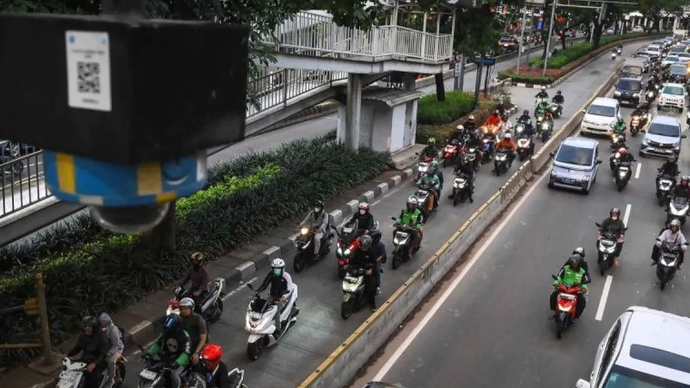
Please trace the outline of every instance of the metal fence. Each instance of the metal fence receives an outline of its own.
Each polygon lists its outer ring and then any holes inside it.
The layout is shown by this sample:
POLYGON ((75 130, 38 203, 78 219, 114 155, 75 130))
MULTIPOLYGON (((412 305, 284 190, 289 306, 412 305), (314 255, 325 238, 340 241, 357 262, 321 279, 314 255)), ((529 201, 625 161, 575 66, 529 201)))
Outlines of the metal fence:
POLYGON ((5 217, 31 205, 50 197, 52 195, 45 185, 43 167, 42 151, 39 151, 21 156, 8 161, 0 165, 0 173, 2 176, 0 191, 2 206, 0 206, 0 218, 5 217))

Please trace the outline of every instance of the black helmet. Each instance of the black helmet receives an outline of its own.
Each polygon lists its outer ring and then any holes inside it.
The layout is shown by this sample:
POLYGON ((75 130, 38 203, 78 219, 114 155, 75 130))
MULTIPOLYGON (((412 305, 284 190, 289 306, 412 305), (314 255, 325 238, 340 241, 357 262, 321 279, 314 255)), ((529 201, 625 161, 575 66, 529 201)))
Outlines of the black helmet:
POLYGON ((371 236, 366 234, 362 236, 360 240, 360 246, 363 250, 367 250, 371 248, 373 241, 371 236))
POLYGON ((380 241, 381 237, 382 237, 382 233, 380 230, 376 229, 371 231, 370 235, 373 241, 380 241))
POLYGON ((84 316, 82 320, 82 330, 86 329, 87 327, 91 327, 92 329, 97 330, 99 326, 99 323, 96 317, 92 316, 84 316))
POLYGON ((621 211, 620 213, 620 209, 614 207, 614 208, 611 209, 610 214, 610 218, 611 216, 612 218, 614 213, 618 215, 620 218, 621 211))
POLYGON ((557 95, 561 95, 563 93, 560 91, 561 90, 557 91, 557 95))
POLYGON ((524 110, 523 113, 523 115, 525 115, 529 116, 529 110, 524 110))
POLYGON ((171 314, 166 317, 164 324, 164 330, 169 333, 172 332, 176 332, 182 329, 183 324, 180 316, 175 314, 171 314))
POLYGON ((574 265, 579 266, 582 262, 582 258, 578 255, 573 255, 569 258, 568 263, 570 266, 574 265))

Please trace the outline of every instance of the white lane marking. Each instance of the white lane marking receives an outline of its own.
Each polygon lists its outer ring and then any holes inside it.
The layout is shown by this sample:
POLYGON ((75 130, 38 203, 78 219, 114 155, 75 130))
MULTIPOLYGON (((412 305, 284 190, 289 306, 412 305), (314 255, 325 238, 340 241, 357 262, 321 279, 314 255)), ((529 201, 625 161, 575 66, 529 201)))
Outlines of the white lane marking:
POLYGON ((631 211, 632 204, 627 204, 626 207, 624 214, 623 221, 625 226, 627 227, 631 211))
POLYGON ((460 273, 453 281, 440 298, 431 309, 417 325, 379 371, 373 379, 375 381, 381 381, 410 345, 454 291, 467 274, 476 263, 484 252, 493 242, 502 230, 533 192, 549 174, 544 173, 524 195, 517 204, 471 259, 469 260, 460 273))
POLYGON ((642 163, 638 162, 636 169, 635 175, 635 179, 639 179, 640 177, 641 171, 641 167, 642 163))
POLYGON ((602 293, 600 301, 595 318, 598 322, 602 320, 605 309, 613 278, 611 275, 607 275, 604 287, 602 293))

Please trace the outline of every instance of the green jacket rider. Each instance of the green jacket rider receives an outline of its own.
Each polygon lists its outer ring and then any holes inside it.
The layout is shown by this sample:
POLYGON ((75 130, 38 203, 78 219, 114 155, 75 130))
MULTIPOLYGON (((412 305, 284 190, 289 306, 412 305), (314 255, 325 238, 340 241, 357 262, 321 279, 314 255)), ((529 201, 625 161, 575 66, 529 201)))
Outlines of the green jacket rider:
POLYGON ((563 284, 567 286, 567 287, 571 287, 575 285, 579 285, 579 287, 586 291, 587 289, 587 284, 583 283, 586 273, 585 269, 579 266, 576 270, 572 269, 570 265, 565 265, 561 270, 557 278, 553 283, 555 287, 556 286, 563 284))
POLYGON ((619 118, 613 126, 613 131, 617 133, 623 133, 626 131, 627 127, 625 123, 622 118, 619 118))
MULTIPOLYGON (((586 270, 583 265, 584 259, 577 253, 571 256, 566 264, 562 267, 553 284, 556 288, 552 293, 550 297, 550 309, 556 313, 558 295, 560 292, 557 287, 562 284, 568 287, 579 286, 583 292, 587 292, 587 283, 590 281, 586 270)), ((585 296, 579 294, 575 308, 575 314, 573 322, 574 324, 584 311, 587 302, 585 296)))
POLYGON ((408 250, 408 256, 412 258, 414 248, 418 246, 423 236, 423 223, 424 221, 422 212, 417 208, 417 201, 414 197, 407 200, 406 208, 402 210, 400 215, 396 221, 398 224, 405 225, 416 228, 412 233, 413 237, 408 250))
POLYGON ((440 186, 440 181, 434 170, 433 174, 426 173, 419 182, 418 185, 421 186, 428 185, 438 192, 439 192, 440 186))
POLYGON ((189 335, 183 328, 183 323, 181 317, 172 313, 166 319, 163 333, 155 343, 151 345, 147 351, 148 355, 153 356, 157 356, 164 362, 171 364, 175 364, 178 368, 180 373, 188 364, 190 360, 192 351, 191 344, 191 339, 189 335))

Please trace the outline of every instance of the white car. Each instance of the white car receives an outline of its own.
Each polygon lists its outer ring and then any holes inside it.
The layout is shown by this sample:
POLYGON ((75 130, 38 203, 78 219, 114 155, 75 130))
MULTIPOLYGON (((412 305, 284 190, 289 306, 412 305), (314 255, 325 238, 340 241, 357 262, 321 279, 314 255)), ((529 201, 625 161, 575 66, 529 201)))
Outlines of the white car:
POLYGON ((660 45, 649 45, 645 50, 653 59, 656 58, 656 59, 660 58, 662 54, 662 50, 660 45))
POLYGON ((576 388, 650 387, 690 387, 690 318, 643 307, 631 306, 615 322, 598 347, 589 381, 581 379, 576 382, 576 388))
POLYGON ((664 85, 659 95, 658 108, 673 108, 678 109, 680 113, 684 110, 686 98, 686 93, 685 86, 681 84, 675 83, 669 83, 664 85))
POLYGON ((661 66, 662 65, 663 66, 672 65, 680 62, 680 58, 678 55, 672 54, 667 56, 662 60, 661 66))
POLYGON ((686 53, 678 53, 677 55, 679 58, 679 62, 682 63, 686 63, 690 62, 690 53, 684 52, 686 53))
POLYGON ((582 121, 580 130, 584 134, 610 135, 614 124, 620 116, 620 105, 618 101, 612 98, 598 97, 592 103, 588 109, 583 111, 585 114, 582 121))
POLYGON ((631 31, 634 33, 639 33, 644 32, 644 28, 643 27, 638 25, 639 26, 634 26, 631 31))

